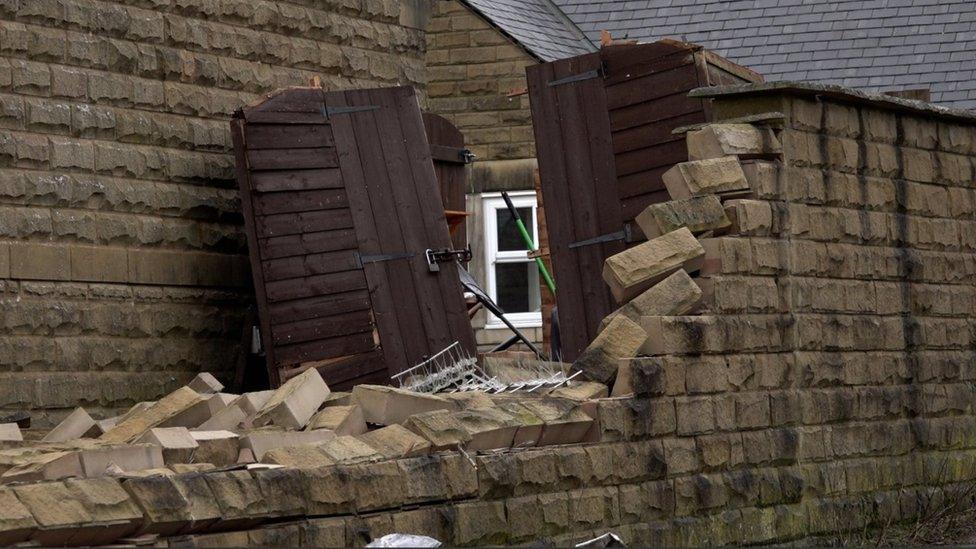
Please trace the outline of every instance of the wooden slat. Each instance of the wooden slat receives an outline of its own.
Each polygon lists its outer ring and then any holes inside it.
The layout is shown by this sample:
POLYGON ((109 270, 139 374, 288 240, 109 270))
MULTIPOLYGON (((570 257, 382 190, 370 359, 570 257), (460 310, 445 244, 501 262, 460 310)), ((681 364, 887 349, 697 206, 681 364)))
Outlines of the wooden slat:
POLYGON ((616 132, 646 125, 661 125, 670 130, 666 121, 676 117, 703 112, 702 100, 688 97, 683 91, 670 96, 662 97, 610 111, 611 129, 616 132))
POLYGON ((334 390, 349 390, 357 384, 389 384, 389 375, 381 352, 373 350, 365 353, 337 358, 310 364, 317 369, 324 378, 331 380, 330 388, 334 390))
POLYGON ((318 360, 331 357, 349 355, 375 350, 377 346, 372 332, 360 333, 288 345, 279 346, 277 353, 280 365, 297 364, 303 362, 318 360))
POLYGON ((619 196, 621 200, 635 197, 660 190, 665 188, 662 177, 663 173, 667 171, 673 164, 668 164, 646 171, 620 177, 618 180, 620 191, 619 196))
POLYGON ((248 149, 282 149, 305 148, 332 147, 334 143, 331 127, 327 124, 313 125, 275 124, 249 124, 246 129, 246 141, 248 149))
POLYGON ((344 189, 329 189, 325 190, 300 191, 271 193, 265 193, 255 196, 254 209, 256 215, 270 215, 342 208, 348 208, 347 198, 344 189))
POLYGON ((353 270, 279 281, 267 281, 265 285, 268 300, 272 302, 287 301, 302 298, 346 292, 366 288, 366 280, 361 270, 353 270))
POLYGON ((337 168, 325 169, 293 170, 285 170, 251 173, 252 188, 258 192, 271 192, 294 191, 321 189, 340 189, 344 187, 341 173, 337 168))
POLYGON ((655 61, 663 57, 672 56, 676 54, 690 54, 699 47, 691 44, 666 43, 662 41, 656 43, 632 45, 623 45, 601 48, 601 56, 606 68, 605 82, 607 86, 611 86, 619 82, 642 75, 645 66, 652 66, 655 61))
POLYGON ((353 226, 352 217, 349 209, 336 209, 310 212, 271 215, 257 218, 256 223, 258 238, 266 238, 294 234, 298 234, 349 228, 353 226))
POLYGON ((367 309, 343 314, 337 314, 327 317, 318 318, 315 322, 299 321, 272 326, 272 336, 276 345, 287 345, 367 332, 372 333, 373 328, 371 314, 367 309))
POLYGON ((266 280, 277 281, 358 269, 360 267, 358 250, 349 250, 306 255, 263 261, 262 266, 266 280))
POLYGON ((270 304, 269 308, 270 325, 278 325, 303 320, 322 318, 334 315, 369 309, 370 303, 368 291, 364 289, 343 293, 336 293, 270 304))
POLYGON ((331 231, 315 232, 260 239, 258 244, 261 256, 264 260, 277 259, 281 258, 356 248, 357 243, 355 231, 351 229, 341 229, 331 231))
POLYGON ((323 90, 319 87, 310 87, 306 88, 294 87, 276 91, 268 95, 258 103, 246 106, 241 110, 248 124, 259 123, 271 123, 286 124, 290 123, 311 124, 325 124, 330 123, 323 108, 323 90))
POLYGON ((686 124, 693 124, 700 120, 702 114, 698 111, 668 119, 668 124, 648 124, 612 133, 613 147, 615 154, 641 149, 653 144, 678 140, 684 140, 684 135, 672 135, 672 125, 679 127, 686 124))
POLYGON ((319 148, 284 149, 263 149, 247 151, 248 164, 251 170, 284 170, 307 169, 337 167, 336 151, 334 147, 321 147, 319 148))
POLYGON ((687 145, 683 139, 660 142, 646 148, 617 154, 616 159, 617 172, 620 177, 635 173, 646 171, 663 166, 670 166, 674 164, 676 159, 687 159, 687 145))
POLYGON ((631 221, 649 205, 668 201, 670 198, 666 189, 661 188, 655 191, 648 192, 637 196, 625 199, 621 201, 621 211, 622 219, 626 221, 631 221))
POLYGON ((647 75, 622 82, 606 90, 608 108, 612 110, 687 91, 694 88, 698 82, 697 72, 694 63, 689 62, 672 69, 647 75))

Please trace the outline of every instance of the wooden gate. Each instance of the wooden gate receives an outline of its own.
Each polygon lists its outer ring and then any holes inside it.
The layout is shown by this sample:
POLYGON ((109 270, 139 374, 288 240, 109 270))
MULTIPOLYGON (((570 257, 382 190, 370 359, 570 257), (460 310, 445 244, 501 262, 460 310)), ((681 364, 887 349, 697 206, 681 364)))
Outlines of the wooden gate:
POLYGON ((430 147, 435 171, 439 185, 442 204, 446 214, 453 245, 458 249, 465 248, 467 244, 465 217, 467 181, 467 171, 465 167, 474 159, 466 147, 463 134, 449 121, 443 117, 432 113, 423 113, 423 119, 426 133, 430 147))
POLYGON ((262 334, 272 385, 311 367, 317 367, 331 386, 341 389, 363 382, 381 383, 457 340, 469 354, 476 351, 454 262, 448 261, 429 267, 426 250, 450 249, 451 245, 418 102, 413 88, 391 88, 327 93, 317 88, 286 89, 238 112, 232 124, 240 186, 262 334))
POLYGON ((617 307, 601 275, 604 259, 644 239, 633 220, 647 205, 669 200, 661 176, 672 165, 688 159, 683 136, 670 133, 681 126, 705 122, 709 116, 708 100, 686 97, 689 90, 702 86, 762 80, 757 74, 691 44, 673 41, 663 41, 650 44, 607 46, 599 52, 527 67, 527 76, 539 168, 556 283, 562 360, 572 362, 596 335, 600 321, 617 307))

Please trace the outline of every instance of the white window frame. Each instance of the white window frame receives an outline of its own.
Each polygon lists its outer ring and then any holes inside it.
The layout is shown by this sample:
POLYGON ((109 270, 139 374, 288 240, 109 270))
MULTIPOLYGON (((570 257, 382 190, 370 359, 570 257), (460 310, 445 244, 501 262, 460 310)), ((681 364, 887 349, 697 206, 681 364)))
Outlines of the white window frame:
MULTIPOLYGON (((495 266, 497 262, 506 263, 526 262, 527 251, 498 251, 497 230, 497 210, 508 210, 500 192, 482 193, 482 209, 484 222, 483 226, 486 291, 491 298, 497 301, 495 266)), ((508 195, 516 208, 532 207, 532 220, 523 219, 537 247, 538 245, 537 198, 534 191, 509 191, 508 195)), ((506 313, 505 317, 516 327, 525 328, 542 327, 542 317, 541 312, 506 313)), ((499 318, 487 311, 486 329, 506 328, 499 318)), ((527 263, 534 264, 534 260, 528 259, 527 263)), ((540 275, 540 285, 542 280, 540 275)))

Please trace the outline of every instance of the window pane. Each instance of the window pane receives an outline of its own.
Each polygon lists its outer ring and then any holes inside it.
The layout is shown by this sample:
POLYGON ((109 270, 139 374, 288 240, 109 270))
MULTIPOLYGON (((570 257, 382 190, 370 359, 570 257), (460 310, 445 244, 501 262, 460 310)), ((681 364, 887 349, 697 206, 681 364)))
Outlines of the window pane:
POLYGON ((496 302, 504 313, 514 313, 537 312, 541 310, 538 269, 535 262, 517 262, 515 263, 499 263, 495 264, 496 302))
MULTIPOLYGON (((510 251, 527 250, 523 239, 511 214, 507 208, 495 209, 497 222, 498 240, 498 245, 497 249, 500 251, 510 251)), ((531 237, 532 234, 532 207, 518 207, 517 210, 531 237)))

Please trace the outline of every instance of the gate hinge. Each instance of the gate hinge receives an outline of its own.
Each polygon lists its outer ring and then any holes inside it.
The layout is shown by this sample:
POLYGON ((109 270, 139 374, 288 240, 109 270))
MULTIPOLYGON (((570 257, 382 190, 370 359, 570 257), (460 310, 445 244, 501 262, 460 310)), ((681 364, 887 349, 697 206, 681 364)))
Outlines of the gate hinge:
POLYGON ((461 250, 445 249, 433 250, 435 249, 427 249, 425 253, 430 272, 438 272, 440 269, 438 264, 453 261, 458 261, 464 263, 470 261, 473 256, 469 245, 467 248, 461 250))
POLYGON ((623 230, 614 232, 575 242, 569 244, 568 247, 572 249, 596 244, 600 244, 608 242, 621 241, 628 243, 632 241, 632 236, 629 223, 625 225, 623 230))
POLYGON ((592 70, 551 81, 546 85, 549 87, 553 87, 565 84, 601 77, 603 76, 603 69, 594 69, 592 70))
POLYGON ((377 110, 381 107, 373 105, 367 106, 342 106, 334 107, 328 106, 324 109, 327 117, 331 117, 332 115, 343 114, 349 114, 351 113, 377 110))
POLYGON ((358 255, 360 269, 365 264, 382 262, 403 259, 408 259, 418 255, 415 253, 398 253, 394 254, 358 255))

